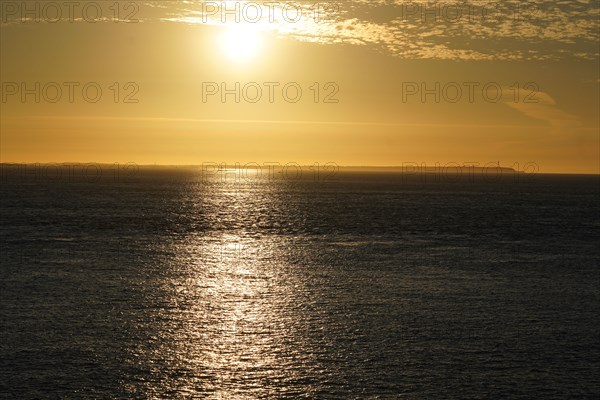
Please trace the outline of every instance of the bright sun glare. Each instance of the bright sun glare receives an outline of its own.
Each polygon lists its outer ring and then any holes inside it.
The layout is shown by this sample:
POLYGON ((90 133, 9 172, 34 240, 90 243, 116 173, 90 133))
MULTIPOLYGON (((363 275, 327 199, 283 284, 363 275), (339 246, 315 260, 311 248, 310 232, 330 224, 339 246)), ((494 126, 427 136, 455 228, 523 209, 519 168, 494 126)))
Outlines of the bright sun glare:
POLYGON ((260 45, 260 38, 258 33, 254 30, 249 28, 235 27, 228 27, 223 33, 221 39, 221 48, 225 55, 231 59, 237 62, 247 61, 253 57, 258 53, 260 45))

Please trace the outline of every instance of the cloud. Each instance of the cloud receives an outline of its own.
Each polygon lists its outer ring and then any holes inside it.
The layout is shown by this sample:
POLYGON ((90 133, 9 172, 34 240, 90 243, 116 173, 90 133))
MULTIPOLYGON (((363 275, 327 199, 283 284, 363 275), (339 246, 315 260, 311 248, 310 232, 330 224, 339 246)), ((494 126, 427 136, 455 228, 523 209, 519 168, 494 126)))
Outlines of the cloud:
MULTIPOLYGON (((239 23, 247 23, 274 36, 328 45, 340 43, 370 46, 396 57, 415 59, 494 60, 553 60, 570 59, 599 60, 598 44, 600 37, 600 5, 598 1, 580 0, 576 1, 520 0, 487 1, 473 0, 375 0, 273 1, 269 0, 249 1, 215 1, 163 0, 134 2, 140 8, 135 17, 141 22, 162 22, 221 26, 225 18, 226 24, 239 23), (224 12, 224 3, 230 12, 224 12)), ((17 22, 3 15, 2 26, 17 22)), ((103 18, 107 22, 113 22, 114 18, 103 18)))
MULTIPOLYGON (((574 58, 597 60, 599 56, 598 49, 600 8, 597 2, 584 1, 570 2, 537 1, 527 2, 512 0, 497 2, 466 1, 396 0, 356 0, 330 3, 327 8, 317 9, 314 2, 281 2, 276 6, 266 6, 270 1, 246 2, 261 6, 261 20, 256 22, 256 26, 277 36, 287 36, 297 40, 326 44, 343 43, 376 47, 396 57, 418 59, 490 60, 540 60, 574 58), (301 17, 296 21, 291 22, 285 16, 285 9, 299 10, 301 17)), ((171 8, 173 16, 164 20, 178 22, 223 25, 223 14, 213 6, 218 2, 197 2, 181 1, 177 10, 171 8)), ((243 15, 244 2, 229 2, 231 9, 238 3, 243 15)))
POLYGON ((544 121, 550 125, 553 133, 564 133, 581 126, 581 122, 578 117, 558 108, 556 101, 548 94, 544 92, 539 92, 532 88, 520 88, 515 92, 515 88, 507 88, 513 92, 518 100, 513 99, 504 101, 506 105, 518 111, 529 118, 544 121))

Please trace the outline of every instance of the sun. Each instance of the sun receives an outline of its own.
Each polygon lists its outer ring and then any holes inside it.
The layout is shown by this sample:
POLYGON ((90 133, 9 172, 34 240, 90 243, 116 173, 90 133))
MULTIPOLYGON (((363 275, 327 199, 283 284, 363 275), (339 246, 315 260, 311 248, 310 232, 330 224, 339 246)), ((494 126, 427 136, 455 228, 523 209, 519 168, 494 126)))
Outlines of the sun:
POLYGON ((241 27, 235 26, 237 27, 229 27, 225 28, 220 39, 220 43, 221 51, 230 59, 236 62, 245 62, 257 56, 260 49, 260 36, 256 30, 249 28, 241 27))

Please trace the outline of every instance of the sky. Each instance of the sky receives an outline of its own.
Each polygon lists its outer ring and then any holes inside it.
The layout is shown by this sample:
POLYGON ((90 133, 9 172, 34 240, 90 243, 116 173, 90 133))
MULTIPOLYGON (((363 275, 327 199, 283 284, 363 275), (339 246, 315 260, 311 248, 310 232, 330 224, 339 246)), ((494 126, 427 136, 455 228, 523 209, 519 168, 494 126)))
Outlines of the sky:
POLYGON ((600 7, 598 1, 363 1, 324 2, 308 1, 76 1, 0 1, 0 6, 0 161, 6 163, 80 162, 170 164, 294 162, 305 165, 332 163, 354 166, 398 166, 415 163, 429 165, 498 163, 515 169, 534 162, 541 172, 600 173, 600 7))

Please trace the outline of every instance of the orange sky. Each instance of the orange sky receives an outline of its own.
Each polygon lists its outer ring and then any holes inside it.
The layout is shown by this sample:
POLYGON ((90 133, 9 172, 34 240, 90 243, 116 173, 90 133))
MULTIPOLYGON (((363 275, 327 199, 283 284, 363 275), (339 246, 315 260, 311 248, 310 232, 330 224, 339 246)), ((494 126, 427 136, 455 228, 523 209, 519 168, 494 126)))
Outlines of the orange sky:
POLYGON ((469 16, 456 17, 458 2, 437 2, 438 8, 420 9, 422 2, 351 1, 315 8, 314 2, 281 2, 270 9, 261 2, 227 2, 228 14, 215 2, 143 1, 129 2, 81 2, 81 9, 57 11, 40 2, 28 2, 24 11, 21 2, 2 2, 0 43, 1 47, 0 154, 2 162, 125 162, 171 164, 295 162, 303 164, 334 162, 340 165, 400 165, 405 162, 444 163, 498 162, 506 166, 536 162, 542 172, 600 173, 598 14, 598 2, 581 2, 515 11, 521 2, 509 1, 484 10, 473 1, 469 16), (222 98, 222 88, 231 91, 222 98), (95 100, 98 87, 103 94, 95 100))

